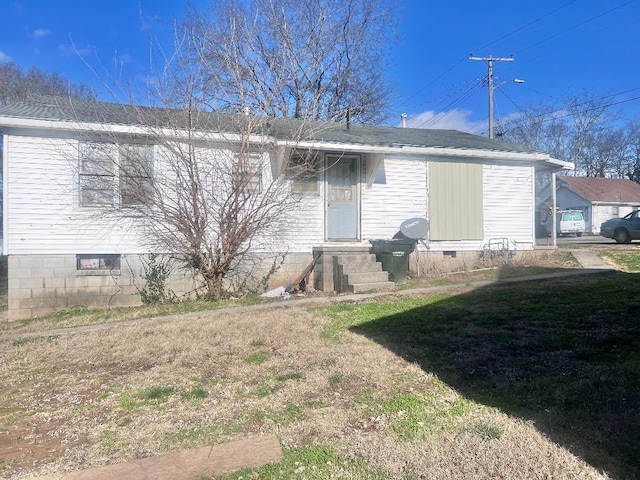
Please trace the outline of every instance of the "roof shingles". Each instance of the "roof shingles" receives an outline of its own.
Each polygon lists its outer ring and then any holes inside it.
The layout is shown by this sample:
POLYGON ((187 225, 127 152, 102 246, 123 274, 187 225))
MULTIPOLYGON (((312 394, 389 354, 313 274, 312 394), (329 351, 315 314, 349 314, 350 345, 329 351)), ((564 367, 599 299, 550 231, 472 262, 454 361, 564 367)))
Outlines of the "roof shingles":
MULTIPOLYGON (((294 119, 264 118, 260 125, 262 132, 282 140, 295 138, 314 141, 356 145, 429 147, 525 153, 536 153, 525 147, 453 130, 416 129, 374 125, 352 124, 348 127, 345 123, 325 122, 306 122, 294 119)), ((185 111, 102 102, 90 102, 61 98, 42 97, 29 102, 6 105, 0 105, 0 117, 11 117, 68 122, 80 122, 131 125, 177 126, 185 122, 185 111)), ((247 122, 247 116, 214 112, 197 112, 197 129, 230 133, 234 128, 247 122)))
POLYGON ((558 178, 563 184, 567 188, 578 195, 591 202, 624 203, 640 203, 640 184, 627 179, 617 179, 594 177, 584 177, 558 176, 558 178))

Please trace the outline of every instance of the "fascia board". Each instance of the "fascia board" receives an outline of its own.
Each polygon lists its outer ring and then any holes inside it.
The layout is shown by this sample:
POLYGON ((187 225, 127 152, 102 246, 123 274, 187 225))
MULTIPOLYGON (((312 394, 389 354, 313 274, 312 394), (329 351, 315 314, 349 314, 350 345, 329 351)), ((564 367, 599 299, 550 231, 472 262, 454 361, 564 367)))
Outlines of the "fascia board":
MULTIPOLYGON (((528 153, 522 152, 511 152, 439 147, 426 147, 403 145, 381 146, 375 145, 355 144, 315 141, 276 140, 266 135, 253 135, 248 138, 250 142, 270 144, 277 146, 352 152, 391 154, 409 154, 451 158, 462 158, 484 160, 498 160, 523 161, 544 163, 554 169, 574 169, 573 163, 551 158, 549 155, 535 152, 528 153)), ((28 119, 16 117, 0 117, 0 125, 10 127, 34 128, 70 131, 92 132, 122 134, 133 134, 161 136, 172 139, 193 139, 194 133, 198 135, 197 140, 237 142, 247 139, 241 135, 221 132, 193 131, 165 128, 155 129, 151 127, 128 125, 61 121, 41 119, 28 119)))
MULTIPOLYGON (((294 143, 296 147, 301 148, 334 150, 341 151, 392 154, 404 154, 425 155, 430 157, 442 157, 443 159, 460 158, 484 160, 503 160, 516 161, 539 162, 549 164, 559 169, 574 169, 573 163, 555 159, 546 154, 535 152, 528 153, 524 152, 511 152, 439 147, 397 146, 383 146, 356 144, 342 144, 326 142, 315 142, 301 141, 294 143)), ((288 140, 277 144, 289 144, 288 140)))
MULTIPOLYGON (((0 126, 12 128, 35 129, 75 132, 88 132, 114 134, 153 135, 157 137, 180 140, 191 139, 222 142, 226 141, 234 143, 244 141, 246 137, 238 134, 230 133, 203 131, 191 131, 180 129, 166 128, 159 128, 131 125, 60 121, 40 119, 28 119, 12 117, 0 117, 0 126)), ((250 135, 249 141, 259 143, 273 143, 272 138, 262 135, 250 135)))

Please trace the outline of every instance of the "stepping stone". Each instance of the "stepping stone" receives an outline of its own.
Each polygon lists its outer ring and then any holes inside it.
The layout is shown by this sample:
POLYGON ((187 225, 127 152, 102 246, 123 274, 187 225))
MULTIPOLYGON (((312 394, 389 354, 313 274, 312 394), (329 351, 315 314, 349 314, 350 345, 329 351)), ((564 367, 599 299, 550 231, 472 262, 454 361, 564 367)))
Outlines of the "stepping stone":
POLYGON ((210 477, 217 476, 246 468, 257 468, 269 463, 282 461, 283 457, 281 446, 275 435, 268 435, 215 446, 179 451, 133 461, 62 474, 56 474, 40 477, 37 480, 199 480, 203 477, 210 477))

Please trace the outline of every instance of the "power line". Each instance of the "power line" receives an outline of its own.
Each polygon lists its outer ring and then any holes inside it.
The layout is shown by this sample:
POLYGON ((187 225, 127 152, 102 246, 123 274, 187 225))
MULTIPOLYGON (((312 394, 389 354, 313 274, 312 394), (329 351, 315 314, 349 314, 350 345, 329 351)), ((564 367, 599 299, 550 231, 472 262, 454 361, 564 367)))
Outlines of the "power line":
POLYGON ((572 4, 578 0, 572 0, 551 11, 520 27, 485 45, 476 50, 482 50, 497 43, 530 26, 547 17, 572 4))
MULTIPOLYGON (((453 91, 449 90, 445 93, 436 98, 433 98, 429 103, 432 107, 434 109, 439 105, 443 103, 456 96, 462 92, 466 92, 468 87, 472 84, 474 85, 478 82, 478 78, 474 78, 472 79, 459 82, 447 88, 456 88, 453 91)), ((415 105, 415 108, 421 108, 427 105, 427 102, 420 102, 415 105)), ((442 87, 439 91, 445 90, 442 87)))
MULTIPOLYGON (((548 37, 519 50, 517 53, 521 53, 564 34, 612 13, 638 1, 636 0, 630 0, 587 19, 548 37)), ((577 2, 577 0, 571 0, 541 16, 488 43, 480 48, 483 49, 509 37, 544 19, 577 2)), ((409 96, 401 105, 405 105, 409 100, 422 93, 428 88, 453 70, 465 60, 461 59, 432 80, 413 95, 409 96)), ((462 94, 459 98, 449 104, 441 114, 436 115, 425 122, 431 125, 435 123, 441 118, 450 113, 446 110, 452 105, 458 105, 470 97, 468 90, 462 94)), ((626 103, 624 100, 620 102, 615 102, 611 105, 626 103)), ((431 101, 424 105, 434 105, 431 101)), ((619 95, 625 92, 622 92, 614 95, 619 95)), ((628 91, 633 91, 633 88, 628 91)), ((601 98, 607 98, 607 96, 601 98)))
MULTIPOLYGON (((475 50, 480 51, 504 39, 509 37, 522 30, 534 24, 568 6, 576 2, 578 0, 570 0, 559 7, 519 27, 497 39, 486 44, 475 50)), ((401 107, 407 104, 411 99, 416 97, 422 93, 428 88, 453 70, 458 66, 466 61, 468 57, 463 57, 443 72, 437 76, 414 94, 410 96, 398 105, 401 107)))
POLYGON ((475 57, 471 53, 468 60, 486 61, 488 70, 487 77, 489 107, 489 122, 488 126, 489 136, 490 140, 494 138, 494 92, 493 69, 493 62, 508 61, 514 61, 514 55, 506 58, 495 57, 491 56, 487 57, 475 57))
POLYGON ((562 31, 552 35, 546 38, 528 46, 515 53, 521 54, 523 52, 557 37, 591 22, 611 13, 637 1, 638 0, 632 0, 604 12, 572 26, 562 31))
POLYGON ((434 125, 440 120, 448 115, 452 109, 456 107, 461 103, 465 101, 482 88, 482 83, 480 80, 476 80, 476 84, 470 88, 459 97, 454 100, 445 106, 443 110, 432 117, 415 126, 418 128, 428 128, 434 125))
MULTIPOLYGON (((517 126, 527 121, 535 121, 539 119, 539 123, 546 123, 550 121, 557 120, 574 116, 574 112, 565 113, 561 115, 555 115, 567 110, 565 108, 549 111, 536 115, 529 115, 524 111, 522 111, 526 118, 519 120, 515 120, 511 122, 517 126), (544 117, 550 117, 547 119, 544 117)), ((640 100, 640 96, 634 97, 604 104, 598 104, 589 108, 585 108, 579 112, 582 113, 598 110, 603 110, 608 108, 614 106, 640 100)), ((609 95, 572 105, 574 108, 584 105, 591 104, 600 100, 625 93, 626 92, 621 92, 621 93, 609 95)), ((638 90, 640 88, 630 89, 633 90, 638 90)), ((638 123, 634 121, 633 123, 638 123)))
MULTIPOLYGON (((598 98, 600 100, 621 95, 632 92, 640 90, 640 87, 635 87, 620 92, 608 94, 598 98)), ((530 87, 525 86, 528 90, 533 92, 539 95, 547 97, 554 100, 562 100, 561 98, 539 91, 530 87)), ((640 121, 627 118, 620 115, 608 114, 606 115, 627 121, 633 123, 640 123, 640 121)), ((518 107, 522 114, 527 114, 524 110, 518 107)), ((583 105, 590 103, 587 101, 578 105, 583 105)))

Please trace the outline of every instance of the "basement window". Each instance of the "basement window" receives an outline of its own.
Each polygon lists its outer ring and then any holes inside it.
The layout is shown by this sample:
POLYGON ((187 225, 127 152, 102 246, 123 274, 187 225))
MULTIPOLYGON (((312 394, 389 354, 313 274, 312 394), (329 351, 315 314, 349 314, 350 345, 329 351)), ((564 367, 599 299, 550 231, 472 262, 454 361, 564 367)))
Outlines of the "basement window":
POLYGON ((121 263, 121 256, 118 254, 77 254, 77 269, 79 272, 110 273, 119 272, 121 263))

